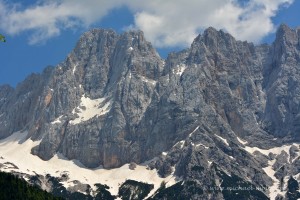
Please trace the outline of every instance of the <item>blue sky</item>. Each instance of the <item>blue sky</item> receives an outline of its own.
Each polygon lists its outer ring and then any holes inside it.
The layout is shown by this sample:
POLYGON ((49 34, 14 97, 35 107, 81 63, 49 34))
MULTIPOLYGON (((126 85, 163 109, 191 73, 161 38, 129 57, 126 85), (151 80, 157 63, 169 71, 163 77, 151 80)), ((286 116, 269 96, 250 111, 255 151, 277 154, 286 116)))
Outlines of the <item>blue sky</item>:
POLYGON ((280 23, 285 23, 294 28, 300 25, 300 0, 187 0, 112 0, 108 1, 102 0, 28 0, 24 1, 18 0, 0 0, 0 32, 6 36, 7 43, 0 43, 0 84, 9 84, 14 86, 31 73, 41 72, 48 65, 56 65, 64 60, 67 55, 74 47, 81 34, 89 29, 97 27, 115 29, 118 33, 130 29, 140 29, 144 31, 147 40, 151 42, 158 50, 162 57, 166 57, 168 52, 188 47, 194 38, 206 28, 210 26, 227 31, 238 39, 250 41, 258 44, 264 42, 271 43, 274 39, 274 33, 280 23))

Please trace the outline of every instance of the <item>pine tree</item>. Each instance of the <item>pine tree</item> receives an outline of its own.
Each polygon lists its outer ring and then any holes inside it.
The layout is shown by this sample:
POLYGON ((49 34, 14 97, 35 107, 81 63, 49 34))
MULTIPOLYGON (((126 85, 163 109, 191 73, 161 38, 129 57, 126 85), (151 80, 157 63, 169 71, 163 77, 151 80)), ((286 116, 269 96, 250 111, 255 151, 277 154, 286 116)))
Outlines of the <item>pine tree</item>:
POLYGON ((16 176, 7 173, 1 172, 0 173, 0 200, 6 200, 10 199, 17 200, 22 200, 26 199, 31 200, 58 200, 63 198, 54 197, 50 194, 34 186, 29 185, 25 180, 21 179, 16 176))
POLYGON ((5 35, 4 37, 1 33, 0 36, 0 41, 2 42, 6 42, 5 35))

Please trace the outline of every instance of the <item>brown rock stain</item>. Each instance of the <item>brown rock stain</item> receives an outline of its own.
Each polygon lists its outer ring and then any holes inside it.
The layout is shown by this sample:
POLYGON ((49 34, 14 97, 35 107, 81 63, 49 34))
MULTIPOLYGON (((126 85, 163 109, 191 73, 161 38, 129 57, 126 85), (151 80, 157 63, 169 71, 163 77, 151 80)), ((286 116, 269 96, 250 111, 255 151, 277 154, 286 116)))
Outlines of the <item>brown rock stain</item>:
POLYGON ((52 99, 52 95, 51 91, 49 91, 44 100, 44 103, 46 107, 49 105, 52 99))

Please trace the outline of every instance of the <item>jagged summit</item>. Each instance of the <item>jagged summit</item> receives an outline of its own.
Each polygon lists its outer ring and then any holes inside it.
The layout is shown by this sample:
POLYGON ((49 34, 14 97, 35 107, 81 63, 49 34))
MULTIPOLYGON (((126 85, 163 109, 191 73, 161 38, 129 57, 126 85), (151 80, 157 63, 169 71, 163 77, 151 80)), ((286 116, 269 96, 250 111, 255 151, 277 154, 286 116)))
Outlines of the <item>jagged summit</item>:
MULTIPOLYGON (((234 177, 249 186, 269 186, 272 193, 276 194, 276 188, 279 181, 291 175, 298 177, 297 144, 290 143, 299 141, 300 121, 300 113, 299 36, 297 31, 282 24, 277 33, 277 37, 272 45, 257 45, 236 40, 229 34, 210 27, 197 37, 188 49, 170 54, 166 60, 161 59, 154 48, 145 38, 141 31, 132 31, 118 34, 112 30, 95 29, 83 34, 73 51, 67 56, 66 60, 54 68, 49 68, 40 75, 31 75, 15 89, 5 86, 0 87, 0 137, 4 138, 15 132, 22 130, 28 133, 25 138, 35 140, 38 145, 31 149, 32 154, 39 156, 42 160, 49 160, 59 154, 70 160, 75 159, 90 168, 102 166, 106 168, 116 168, 128 163, 141 163, 153 159, 148 167, 157 169, 161 177, 173 175, 192 182, 199 188, 209 187, 230 177, 234 177), (287 166, 282 173, 278 171, 282 165, 287 166), (267 153, 274 149, 272 156, 267 153)), ((192 199, 222 199, 224 194, 220 190, 209 196, 207 192, 202 194, 192 194, 192 199)), ((252 199, 256 199, 258 193, 249 193, 252 199)), ((263 191, 260 195, 268 195, 268 191, 263 191)))

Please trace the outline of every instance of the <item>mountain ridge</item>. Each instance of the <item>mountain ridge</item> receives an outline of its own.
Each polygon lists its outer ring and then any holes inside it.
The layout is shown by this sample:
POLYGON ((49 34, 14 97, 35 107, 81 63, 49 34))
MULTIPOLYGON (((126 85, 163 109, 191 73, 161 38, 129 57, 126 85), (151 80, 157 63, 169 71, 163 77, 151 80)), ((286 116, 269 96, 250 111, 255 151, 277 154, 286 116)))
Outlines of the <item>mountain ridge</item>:
MULTIPOLYGON (((94 29, 82 35, 73 51, 67 56, 66 60, 54 68, 48 66, 41 75, 32 75, 14 89, 7 86, 0 86, 0 139, 20 130, 28 131, 26 138, 41 142, 30 151, 44 160, 50 160, 55 154, 60 153, 70 160, 76 159, 89 168, 101 166, 108 169, 117 168, 127 163, 133 162, 138 164, 159 157, 153 162, 149 163, 149 167, 158 170, 160 176, 165 177, 173 174, 186 180, 196 181, 198 186, 204 188, 216 184, 214 180, 228 178, 225 174, 232 174, 257 187, 269 186, 273 192, 278 180, 290 176, 298 176, 298 145, 291 142, 299 142, 300 114, 300 77, 299 73, 300 59, 300 31, 282 25, 278 28, 276 39, 272 45, 255 45, 244 41, 237 41, 228 33, 209 28, 195 38, 190 48, 169 54, 166 60, 162 59, 150 43, 146 41, 141 31, 134 31, 118 34, 112 30, 94 29), (273 154, 267 154, 264 150, 280 148, 287 145, 289 149, 273 154), (279 172, 282 165, 288 166, 283 172, 279 172), (286 154, 292 159, 284 158, 286 154)), ((220 191, 216 191, 215 199, 222 199, 220 191)), ((199 195, 208 198, 207 193, 194 195, 199 195)))

